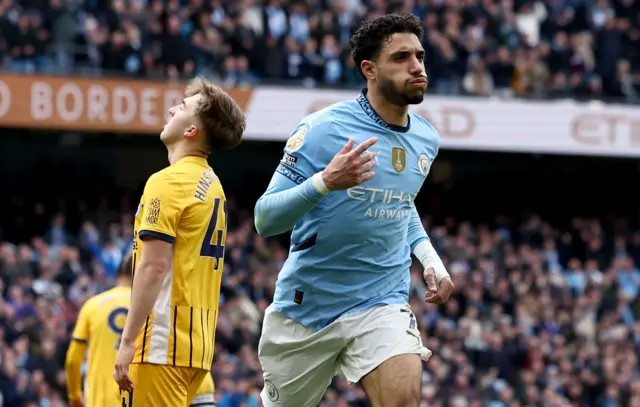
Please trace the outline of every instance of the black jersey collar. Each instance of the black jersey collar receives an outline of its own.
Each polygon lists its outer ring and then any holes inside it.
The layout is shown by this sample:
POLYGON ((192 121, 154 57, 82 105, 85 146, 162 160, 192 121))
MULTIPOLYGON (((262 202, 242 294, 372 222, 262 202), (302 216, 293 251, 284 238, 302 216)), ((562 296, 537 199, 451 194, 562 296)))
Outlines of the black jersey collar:
POLYGON ((410 116, 408 116, 408 121, 406 126, 402 126, 388 123, 383 119, 380 116, 374 109, 369 102, 366 96, 368 91, 368 88, 363 88, 361 93, 358 97, 357 100, 361 107, 368 116, 378 124, 383 127, 387 129, 399 132, 407 132, 410 128, 411 123, 410 120, 410 116))

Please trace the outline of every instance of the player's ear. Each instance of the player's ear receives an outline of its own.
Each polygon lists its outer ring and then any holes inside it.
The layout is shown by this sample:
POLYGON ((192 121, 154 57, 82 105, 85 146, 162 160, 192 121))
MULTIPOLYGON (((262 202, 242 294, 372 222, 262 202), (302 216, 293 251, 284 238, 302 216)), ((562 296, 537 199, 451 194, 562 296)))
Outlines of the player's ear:
POLYGON ((375 65, 372 61, 364 60, 363 60, 360 65, 361 70, 363 74, 367 80, 371 80, 375 79, 376 75, 375 74, 375 65))
POLYGON ((187 138, 193 139, 198 134, 198 130, 197 126, 193 125, 191 125, 185 130, 184 137, 187 138))

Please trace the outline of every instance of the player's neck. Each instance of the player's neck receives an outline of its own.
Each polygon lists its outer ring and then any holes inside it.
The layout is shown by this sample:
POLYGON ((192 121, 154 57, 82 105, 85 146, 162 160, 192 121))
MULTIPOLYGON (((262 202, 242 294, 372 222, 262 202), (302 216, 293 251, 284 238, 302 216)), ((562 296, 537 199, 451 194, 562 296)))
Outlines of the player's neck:
POLYGON ((398 105, 390 103, 382 94, 373 87, 368 89, 367 98, 371 106, 375 111, 386 123, 399 126, 406 126, 408 119, 408 105, 398 105))
POLYGON ((188 150, 179 145, 175 145, 173 146, 167 146, 169 163, 172 165, 177 162, 181 159, 188 156, 192 156, 206 158, 206 154, 200 151, 188 150))
POLYGON ((119 277, 116 282, 116 287, 123 287, 128 288, 132 286, 132 279, 128 277, 119 277))

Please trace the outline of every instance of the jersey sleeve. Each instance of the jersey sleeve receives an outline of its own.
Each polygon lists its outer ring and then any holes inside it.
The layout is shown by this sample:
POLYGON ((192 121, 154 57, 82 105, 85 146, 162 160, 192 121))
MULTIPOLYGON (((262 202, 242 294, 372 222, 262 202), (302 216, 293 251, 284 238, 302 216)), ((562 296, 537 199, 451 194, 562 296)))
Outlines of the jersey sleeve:
POLYGON ((176 178, 168 174, 160 173, 156 173, 150 177, 144 189, 143 196, 142 218, 138 234, 141 239, 148 238, 156 238, 167 242, 173 244, 175 240, 178 222, 182 213, 186 199, 182 186, 176 178))
POLYGON ((80 400, 82 397, 82 379, 81 366, 86 352, 87 344, 80 342, 72 341, 69 346, 65 361, 65 372, 67 380, 67 395, 70 400, 80 400))
POLYGON ((326 154, 323 142, 327 140, 330 136, 331 122, 322 122, 317 124, 313 124, 309 121, 305 120, 295 129, 292 135, 287 142, 284 149, 284 154, 277 168, 276 172, 293 183, 294 185, 298 185, 326 167, 332 157, 326 154))
POLYGON ((89 322, 91 317, 92 309, 92 302, 88 301, 81 308, 73 331, 72 336, 72 340, 77 342, 86 343, 89 341, 90 335, 90 326, 89 322))
POLYGON ((315 186, 313 176, 318 177, 320 172, 325 168, 337 151, 331 153, 326 147, 327 143, 332 135, 330 121, 312 125, 309 121, 304 121, 296 129, 285 146, 284 154, 276 170, 266 191, 258 201, 254 210, 255 224, 258 233, 264 236, 270 236, 282 233, 293 228, 295 224, 325 196, 328 191, 321 191, 315 186))
POLYGON ((425 240, 429 240, 426 230, 425 230, 420 217, 414 205, 409 222, 407 239, 412 252, 419 243, 425 240))

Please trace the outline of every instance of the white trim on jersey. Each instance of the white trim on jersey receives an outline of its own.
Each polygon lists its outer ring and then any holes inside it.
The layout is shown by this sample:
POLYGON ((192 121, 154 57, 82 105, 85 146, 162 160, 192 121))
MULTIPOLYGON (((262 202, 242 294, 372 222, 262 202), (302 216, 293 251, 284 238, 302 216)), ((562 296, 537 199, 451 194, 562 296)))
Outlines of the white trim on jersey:
POLYGON ((169 336, 171 332, 171 300, 173 276, 173 271, 172 266, 170 266, 153 309, 153 317, 150 336, 148 358, 148 363, 163 364, 167 363, 169 343, 169 336))

